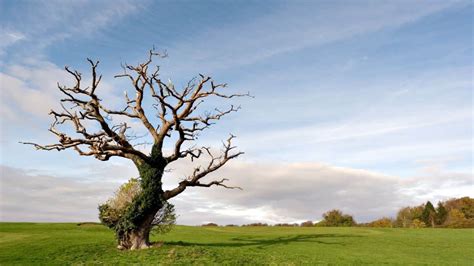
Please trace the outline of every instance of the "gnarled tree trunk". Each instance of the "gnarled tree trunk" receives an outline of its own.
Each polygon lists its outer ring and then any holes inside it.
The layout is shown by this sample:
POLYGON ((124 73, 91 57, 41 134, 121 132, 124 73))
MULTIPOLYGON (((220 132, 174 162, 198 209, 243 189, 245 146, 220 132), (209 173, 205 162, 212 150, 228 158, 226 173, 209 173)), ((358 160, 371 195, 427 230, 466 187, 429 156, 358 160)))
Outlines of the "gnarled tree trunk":
POLYGON ((139 249, 144 249, 150 247, 151 244, 149 240, 149 233, 151 228, 141 228, 137 229, 131 230, 120 236, 118 240, 118 248, 121 249, 128 249, 132 250, 139 249))
MULTIPOLYGON (((139 228, 129 230, 117 236, 118 238, 118 249, 128 249, 132 250, 139 249, 145 249, 151 246, 151 243, 149 239, 150 232, 152 228, 151 222, 148 223, 148 219, 141 225, 137 227, 139 228)), ((154 214, 152 217, 150 214, 151 220, 153 220, 154 214)))
POLYGON ((119 246, 118 249, 139 249, 148 248, 151 244, 149 240, 149 236, 154 218, 158 211, 163 207, 165 202, 163 196, 163 192, 161 179, 166 165, 163 156, 152 153, 152 161, 148 162, 138 161, 135 163, 138 169, 140 176, 142 189, 139 195, 136 196, 128 208, 125 214, 120 220, 116 228, 116 232, 119 246))

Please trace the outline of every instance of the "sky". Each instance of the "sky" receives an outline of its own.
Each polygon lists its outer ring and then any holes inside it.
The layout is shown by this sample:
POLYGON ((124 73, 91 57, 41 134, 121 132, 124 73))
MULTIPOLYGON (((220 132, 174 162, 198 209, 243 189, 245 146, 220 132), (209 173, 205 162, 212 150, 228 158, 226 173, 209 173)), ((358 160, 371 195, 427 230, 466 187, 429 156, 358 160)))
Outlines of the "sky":
MULTIPOLYGON (((97 206, 107 200, 121 184, 138 174, 132 163, 124 159, 115 159, 105 162, 79 156, 73 151, 53 152, 39 151, 18 142, 54 143, 55 139, 47 130, 52 120, 48 115, 50 108, 57 108, 61 96, 56 86, 57 82, 71 85, 73 81, 64 70, 65 65, 89 75, 86 57, 101 61, 98 70, 104 77, 97 93, 111 106, 120 106, 124 90, 130 89, 129 84, 112 76, 121 72, 121 64, 142 62, 151 48, 168 52, 168 58, 160 59, 161 75, 179 87, 200 73, 212 76, 216 81, 228 83, 232 92, 250 92, 255 98, 236 99, 233 103, 242 106, 241 110, 221 121, 200 137, 199 144, 216 147, 231 133, 237 136, 236 145, 246 153, 206 179, 225 177, 244 190, 227 190, 221 187, 189 189, 171 201, 176 206, 179 224, 197 225, 208 222, 240 224, 255 222, 277 223, 319 220, 324 212, 336 208, 354 216, 357 221, 364 222, 385 216, 393 217, 401 207, 465 196, 474 196, 473 157, 473 5, 471 1, 243 1, 128 1, 16 1, 0 0, 0 190, 0 221, 48 221, 59 222, 98 221, 97 206)), ((171 164, 164 178, 164 186, 172 189, 192 168, 188 160, 171 164)), ((208 106, 224 104, 212 100, 208 106)), ((146 132, 138 124, 135 132, 146 132)))

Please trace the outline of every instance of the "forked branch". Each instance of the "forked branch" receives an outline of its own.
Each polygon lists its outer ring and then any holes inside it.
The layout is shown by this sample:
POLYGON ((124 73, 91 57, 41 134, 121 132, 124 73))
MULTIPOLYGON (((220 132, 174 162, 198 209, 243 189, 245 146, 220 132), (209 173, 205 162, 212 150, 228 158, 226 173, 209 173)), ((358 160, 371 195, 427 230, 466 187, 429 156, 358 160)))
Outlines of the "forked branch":
POLYGON ((176 188, 164 192, 164 198, 167 199, 171 198, 179 194, 184 191, 188 187, 203 187, 220 186, 231 189, 237 188, 238 189, 242 189, 239 187, 235 187, 224 184, 225 181, 229 181, 226 178, 205 183, 201 182, 202 178, 224 166, 229 160, 236 158, 245 153, 241 152, 233 152, 236 147, 232 145, 232 141, 236 136, 231 135, 223 145, 223 151, 219 156, 215 156, 212 152, 210 148, 204 147, 200 149, 201 153, 200 154, 206 153, 210 159, 209 163, 207 165, 204 169, 202 167, 198 167, 194 169, 193 174, 188 177, 184 180, 180 182, 176 188))

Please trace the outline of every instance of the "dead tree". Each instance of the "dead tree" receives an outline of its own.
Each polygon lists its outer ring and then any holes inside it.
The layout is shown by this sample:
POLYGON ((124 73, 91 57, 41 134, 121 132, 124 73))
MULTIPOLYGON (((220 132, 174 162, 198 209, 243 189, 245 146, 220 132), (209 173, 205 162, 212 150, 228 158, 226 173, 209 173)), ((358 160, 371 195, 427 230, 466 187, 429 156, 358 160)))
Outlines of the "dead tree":
POLYGON ((187 83, 183 89, 176 89, 172 83, 162 81, 159 74, 160 68, 151 64, 154 59, 167 56, 151 50, 145 62, 135 66, 127 64, 123 66, 123 73, 114 77, 129 79, 135 92, 135 97, 131 98, 125 93, 125 106, 117 110, 109 109, 96 94, 102 77, 97 72, 98 62, 87 59, 91 66, 92 81, 90 85, 84 88, 82 82, 83 76, 78 72, 65 66, 65 70, 74 78, 74 86, 70 87, 58 84, 58 89, 65 95, 61 101, 62 111, 51 110, 50 115, 55 119, 48 130, 58 137, 58 143, 46 145, 28 142, 23 143, 33 145, 39 150, 61 150, 74 149, 80 156, 92 156, 101 161, 106 161, 113 157, 123 157, 131 160, 138 169, 142 188, 140 194, 135 197, 125 213, 113 227, 119 243, 119 249, 138 249, 150 247, 149 235, 155 215, 164 205, 166 201, 178 195, 190 187, 202 187, 221 186, 227 188, 235 188, 225 184, 226 179, 204 182, 203 178, 210 173, 215 171, 243 153, 236 151, 232 143, 235 136, 231 135, 223 144, 223 148, 219 154, 207 147, 197 147, 192 144, 200 133, 228 114, 238 111, 240 107, 231 106, 224 110, 217 109, 201 113, 200 107, 204 100, 211 97, 226 99, 249 95, 247 94, 225 94, 226 84, 215 83, 212 78, 201 74, 187 83), (174 188, 166 191, 162 189, 162 177, 167 165, 177 160, 187 158, 193 160, 201 157, 202 155, 208 156, 210 161, 204 166, 198 167, 174 188), (128 134, 130 128, 126 122, 114 125, 111 118, 121 116, 127 120, 135 120, 143 124, 151 140, 151 151, 147 154, 138 149, 133 143, 132 138, 133 134, 128 134), (152 97, 155 110, 151 108, 145 112, 144 97, 152 97), (64 124, 72 125, 72 130, 65 132, 57 128, 64 124), (165 143, 172 146, 169 152, 164 151, 165 143), (157 117, 151 117, 151 112, 157 117))

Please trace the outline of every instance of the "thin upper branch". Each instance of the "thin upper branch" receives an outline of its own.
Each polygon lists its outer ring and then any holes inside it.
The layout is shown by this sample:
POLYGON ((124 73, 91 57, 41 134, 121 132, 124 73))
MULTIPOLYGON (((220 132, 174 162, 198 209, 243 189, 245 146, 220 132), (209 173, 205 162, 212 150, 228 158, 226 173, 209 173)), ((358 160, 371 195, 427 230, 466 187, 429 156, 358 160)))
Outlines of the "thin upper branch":
POLYGON ((82 156, 93 156, 100 160, 107 160, 113 156, 118 156, 128 158, 134 160, 148 160, 147 156, 133 147, 128 141, 125 135, 126 130, 129 128, 125 123, 111 127, 101 111, 103 111, 108 114, 120 114, 132 117, 136 115, 125 113, 126 109, 121 111, 114 111, 104 107, 101 103, 101 99, 97 96, 96 91, 100 83, 102 76, 97 76, 97 67, 100 62, 87 59, 91 66, 92 79, 90 87, 82 88, 82 74, 77 71, 70 70, 69 67, 64 67, 66 71, 73 76, 75 82, 72 87, 58 85, 58 89, 66 96, 60 102, 70 104, 69 108, 61 104, 62 110, 60 111, 51 110, 49 114, 55 119, 48 130, 58 137, 58 143, 45 145, 29 142, 23 142, 21 143, 32 145, 39 150, 57 150, 59 151, 72 148, 82 156), (93 132, 89 132, 83 122, 87 120, 95 121, 99 126, 99 131, 93 132), (57 125, 62 125, 67 123, 71 125, 74 130, 75 136, 59 130, 57 125), (88 149, 86 152, 84 148, 88 149))

